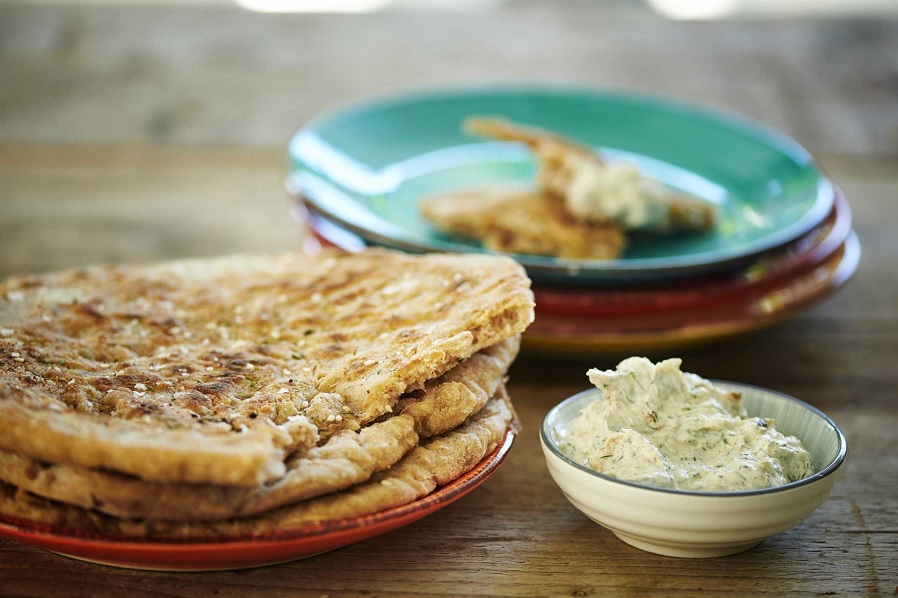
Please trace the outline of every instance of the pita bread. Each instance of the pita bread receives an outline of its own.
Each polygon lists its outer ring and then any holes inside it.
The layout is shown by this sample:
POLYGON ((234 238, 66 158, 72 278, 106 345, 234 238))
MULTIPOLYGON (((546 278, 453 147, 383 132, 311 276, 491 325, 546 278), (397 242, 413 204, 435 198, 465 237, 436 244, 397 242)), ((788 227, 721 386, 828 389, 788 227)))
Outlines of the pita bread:
POLYGON ((613 259, 619 257, 624 247, 624 236, 616 226, 608 223, 590 223, 580 222, 567 213, 561 199, 539 191, 497 189, 480 189, 463 191, 425 198, 419 204, 422 215, 442 231, 480 239, 484 247, 492 251, 553 256, 570 259, 613 259))
POLYGON ((0 422, 4 427, 0 449, 34 460, 126 474, 147 481, 257 487, 285 476, 287 458, 299 458, 343 430, 357 431, 392 410, 401 395, 417 390, 482 349, 520 334, 533 318, 533 299, 524 270, 512 260, 493 256, 451 255, 410 256, 394 252, 374 250, 360 254, 247 256, 181 261, 154 265, 100 266, 54 274, 10 278, 0 285, 0 422))
POLYGON ((216 522, 152 522, 115 518, 93 511, 49 501, 35 496, 4 483, 0 483, 0 515, 53 526, 58 529, 76 533, 100 533, 106 536, 148 537, 155 539, 212 539, 256 536, 293 530, 302 526, 338 519, 366 515, 411 502, 428 494, 441 485, 447 484, 472 468, 496 447, 515 419, 504 387, 500 387, 496 397, 465 424, 443 435, 435 437, 413 449, 395 466, 375 476, 365 483, 346 490, 281 508, 259 516, 216 522))
POLYGON ((490 397, 494 396, 519 348, 517 337, 483 350, 437 379, 428 383, 427 388, 403 397, 395 407, 395 415, 369 425, 358 431, 344 430, 330 437, 327 442, 287 461, 287 474, 275 482, 255 488, 244 488, 203 484, 172 484, 144 481, 127 475, 64 464, 42 463, 8 451, 0 451, 0 479, 36 495, 121 517, 188 521, 211 520, 251 515, 346 488, 365 481, 373 474, 391 466, 423 439, 448 432, 482 409, 490 397))

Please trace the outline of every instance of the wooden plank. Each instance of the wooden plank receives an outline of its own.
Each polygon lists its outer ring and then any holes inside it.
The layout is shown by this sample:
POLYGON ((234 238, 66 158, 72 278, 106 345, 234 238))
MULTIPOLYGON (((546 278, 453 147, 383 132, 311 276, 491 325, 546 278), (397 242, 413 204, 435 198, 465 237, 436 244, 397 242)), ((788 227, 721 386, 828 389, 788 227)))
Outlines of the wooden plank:
POLYGON ((595 86, 663 94, 746 115, 781 129, 815 152, 869 155, 895 155, 894 135, 898 103, 892 84, 898 45, 898 21, 888 19, 701 23, 670 22, 645 11, 624 11, 604 3, 568 3, 561 10, 552 3, 529 3, 481 13, 404 12, 368 15, 269 15, 217 8, 34 6, 0 3, 0 128, 0 141, 85 142, 281 146, 296 128, 319 113, 370 96, 420 88, 533 81, 595 86))
POLYGON ((31 271, 45 271, 104 261, 140 261, 243 252, 262 253, 301 249, 308 238, 290 216, 291 202, 283 189, 284 168, 276 152, 241 152, 222 150, 135 149, 112 147, 5 147, 0 150, 0 186, 3 190, 4 217, 0 222, 0 276, 31 271))

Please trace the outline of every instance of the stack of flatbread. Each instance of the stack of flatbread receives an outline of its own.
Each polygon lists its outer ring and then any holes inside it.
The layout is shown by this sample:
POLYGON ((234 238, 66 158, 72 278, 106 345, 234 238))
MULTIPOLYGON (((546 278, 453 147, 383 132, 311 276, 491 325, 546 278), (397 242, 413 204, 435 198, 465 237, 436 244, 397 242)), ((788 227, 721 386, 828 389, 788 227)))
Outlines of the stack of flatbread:
POLYGON ((509 366, 517 353, 520 334, 533 319, 533 301, 526 275, 513 260, 488 256, 410 255, 373 250, 359 254, 289 255, 208 259, 139 266, 101 266, 55 274, 10 278, 0 288, 0 514, 77 530, 162 538, 251 536, 327 520, 367 514, 416 500, 468 471, 495 448, 515 420, 503 383, 509 366))

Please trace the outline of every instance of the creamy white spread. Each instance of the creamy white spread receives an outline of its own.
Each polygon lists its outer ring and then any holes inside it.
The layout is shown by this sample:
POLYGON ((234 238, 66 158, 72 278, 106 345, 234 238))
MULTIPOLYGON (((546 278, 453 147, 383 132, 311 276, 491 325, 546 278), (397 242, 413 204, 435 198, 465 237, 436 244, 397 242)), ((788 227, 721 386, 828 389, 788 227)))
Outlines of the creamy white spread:
POLYGON ((669 202, 664 188, 655 181, 645 178, 634 164, 627 162, 617 162, 606 165, 584 156, 575 164, 565 200, 568 211, 576 217, 585 221, 612 221, 627 230, 636 229, 664 229, 669 223, 669 202))
POLYGON ((615 371, 588 370, 589 380, 602 390, 602 398, 588 405, 571 424, 570 432, 561 444, 561 449, 573 460, 599 472, 622 479, 653 486, 699 491, 720 492, 765 488, 797 481, 814 473, 810 457, 797 438, 775 431, 772 420, 746 416, 740 394, 719 389, 701 377, 680 371, 681 359, 670 359, 654 364, 646 358, 632 357, 620 363, 615 371))

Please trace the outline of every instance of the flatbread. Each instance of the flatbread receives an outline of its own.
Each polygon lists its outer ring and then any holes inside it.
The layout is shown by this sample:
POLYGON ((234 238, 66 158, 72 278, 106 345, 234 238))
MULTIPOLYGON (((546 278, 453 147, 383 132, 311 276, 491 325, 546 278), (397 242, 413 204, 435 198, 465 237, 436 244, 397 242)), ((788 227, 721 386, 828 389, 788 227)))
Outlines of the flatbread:
POLYGON ((391 411, 400 395, 421 388, 479 350, 520 334, 533 318, 533 299, 524 270, 512 260, 493 256, 447 255, 412 256, 376 249, 359 254, 246 256, 180 261, 153 265, 99 266, 61 273, 11 278, 0 284, 0 449, 40 461, 123 473, 149 481, 257 487, 283 477, 288 457, 302 455, 342 430, 358 430, 391 411))
POLYGON ((343 491, 282 508, 259 516, 216 522, 195 522, 175 523, 120 519, 89 510, 53 502, 37 497, 8 484, 0 483, 0 515, 53 526, 59 529, 77 533, 96 532, 113 536, 144 537, 156 539, 203 539, 257 536, 286 531, 305 525, 370 514, 408 503, 425 496, 441 485, 447 484, 471 469, 496 447, 514 421, 514 415, 503 386, 495 397, 467 423, 449 432, 419 445, 393 467, 373 477, 370 481, 343 491))
MULTIPOLYGON (((571 191, 575 174, 584 162, 591 163, 602 168, 608 166, 593 149, 542 129, 524 125, 496 117, 473 117, 465 120, 464 127, 467 132, 501 140, 522 142, 533 151, 539 162, 538 182, 541 190, 563 200, 571 191)), ((716 222, 716 211, 713 205, 703 200, 674 192, 666 192, 661 195, 666 211, 657 221, 653 221, 649 231, 661 233, 710 230, 716 222)), ((588 219, 608 223, 607 214, 603 214, 604 220, 597 215, 593 215, 588 219)))
POLYGON ((596 152, 589 148, 573 142, 563 137, 540 128, 524 125, 500 117, 472 117, 464 120, 463 127, 468 133, 505 141, 513 141, 523 143, 531 149, 539 161, 538 183, 540 188, 559 198, 563 198, 567 195, 575 170, 584 159, 600 164, 605 163, 596 152))
POLYGON ((212 520, 251 515, 342 489, 363 482, 376 472, 389 468, 423 439, 448 432, 482 409, 490 397, 494 396, 519 348, 519 339, 515 337, 480 351, 439 378, 428 383, 426 389, 404 396, 395 407, 395 415, 369 425, 358 431, 344 430, 332 436, 326 443, 287 461, 287 474, 273 483, 254 488, 244 488, 203 484, 171 484, 145 481, 121 474, 64 464, 42 463, 8 451, 0 451, 0 479, 36 495, 117 516, 176 521, 212 520))
POLYGON ((545 192, 514 189, 472 189, 424 198, 419 204, 422 215, 442 231, 479 239, 486 249, 502 252, 554 256, 570 259, 613 259, 619 257, 625 245, 625 238, 617 227, 609 223, 585 223, 574 218, 565 209, 562 200, 545 192))

